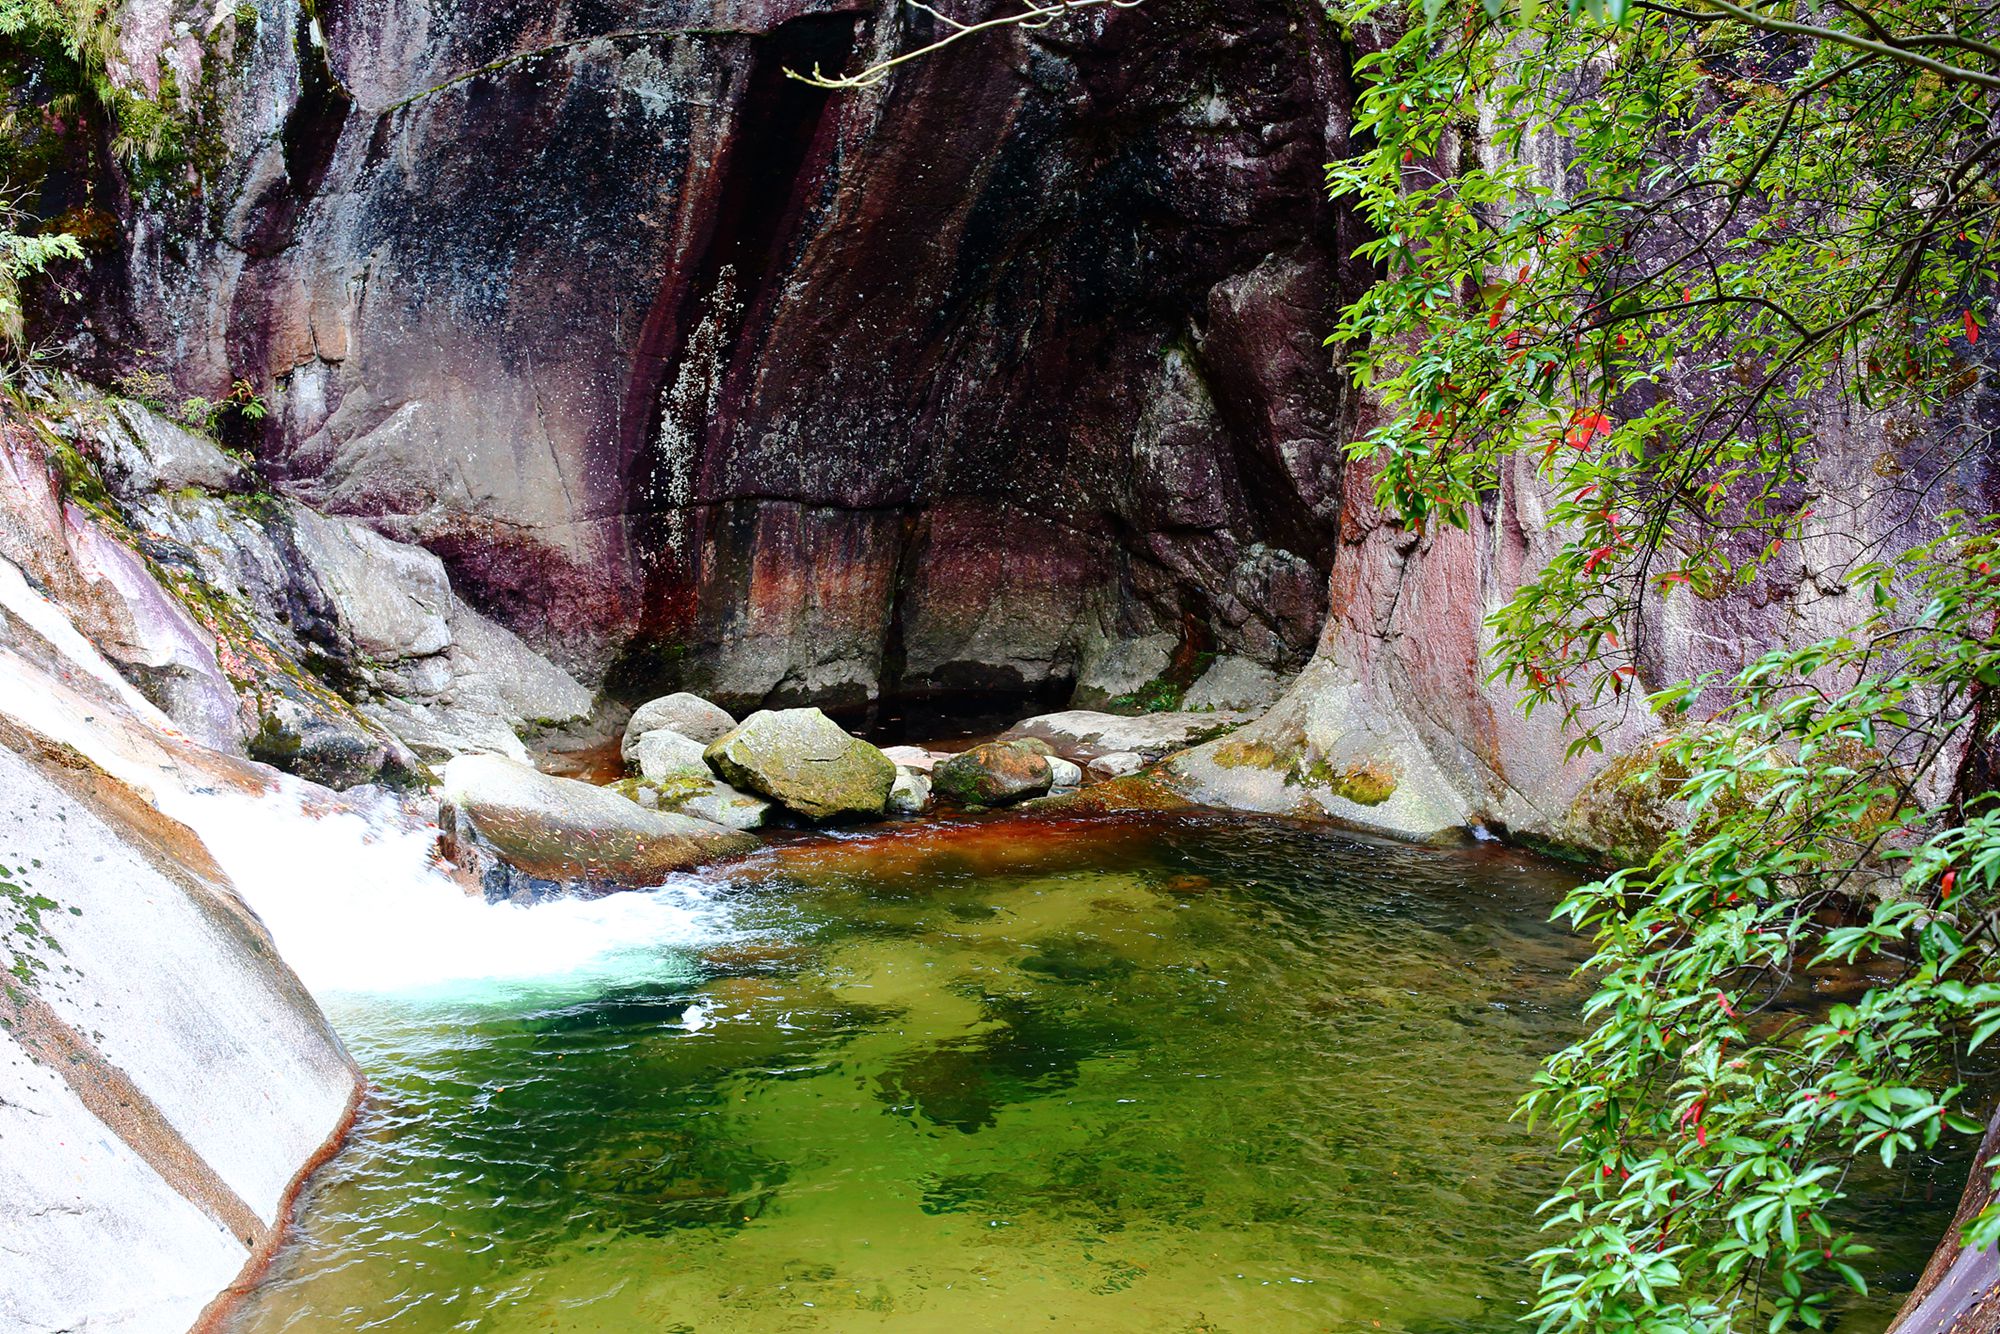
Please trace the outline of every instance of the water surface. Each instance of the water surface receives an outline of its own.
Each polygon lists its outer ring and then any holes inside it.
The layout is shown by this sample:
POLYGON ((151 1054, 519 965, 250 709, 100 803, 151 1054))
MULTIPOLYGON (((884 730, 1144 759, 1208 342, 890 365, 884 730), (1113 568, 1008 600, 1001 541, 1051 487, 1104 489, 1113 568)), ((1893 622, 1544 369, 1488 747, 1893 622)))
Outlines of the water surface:
MULTIPOLYGON (((331 1014, 375 1084, 354 1142, 309 1191, 294 1237, 237 1321, 237 1330, 858 1331, 1482 1331, 1513 1329, 1534 1286, 1520 1259, 1541 1244, 1530 1212, 1559 1176, 1545 1142, 1508 1118, 1538 1059, 1570 1036, 1583 992, 1570 975, 1581 948, 1545 920, 1568 875, 1500 848, 1432 851, 1283 822, 1177 817, 1087 822, 1002 820, 798 845, 767 854, 719 885, 681 884, 686 941, 646 944, 574 986, 557 979, 333 1000, 331 1014)), ((1875 1200, 1865 1212, 1888 1288, 1907 1287, 1947 1214, 1942 1201, 1875 1200)), ((1883 1296, 1846 1314, 1842 1329, 1879 1330, 1895 1302, 1883 1296)))

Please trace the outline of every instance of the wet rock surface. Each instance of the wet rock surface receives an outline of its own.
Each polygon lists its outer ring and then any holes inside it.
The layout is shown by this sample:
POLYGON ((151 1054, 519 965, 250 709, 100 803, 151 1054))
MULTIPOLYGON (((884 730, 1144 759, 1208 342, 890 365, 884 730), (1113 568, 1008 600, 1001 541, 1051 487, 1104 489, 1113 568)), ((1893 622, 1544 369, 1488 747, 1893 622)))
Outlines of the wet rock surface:
POLYGON ((132 401, 106 397, 73 382, 58 382, 38 411, 10 409, 0 428, 0 552, 84 618, 83 627, 184 730, 211 747, 260 759, 330 786, 418 781, 423 761, 487 750, 526 759, 522 735, 585 718, 592 696, 573 677, 459 599, 436 555, 253 487, 260 479, 209 440, 132 401))
POLYGON ((631 749, 630 759, 645 779, 657 785, 690 778, 707 782, 711 775, 702 744, 679 733, 662 728, 649 731, 631 749))
POLYGON ((466 755, 451 760, 441 773, 441 825, 455 861, 479 874, 488 898, 531 900, 578 886, 653 886, 675 871, 749 850, 755 843, 748 835, 688 815, 649 810, 615 792, 580 781, 550 776, 499 755, 466 755))
POLYGON ((1010 804, 1047 793, 1054 784, 1054 773, 1047 743, 1025 739, 991 742, 975 746, 940 763, 933 772, 934 789, 940 797, 963 806, 994 806, 1010 804))
POLYGON ((1003 734, 1003 739, 1035 739, 1051 745, 1059 752, 1086 765, 1100 756, 1116 753, 1135 753, 1148 763, 1238 727, 1252 720, 1249 714, 1223 710, 1204 712, 1171 712, 1125 715, 1078 709, 1026 718, 1003 734))

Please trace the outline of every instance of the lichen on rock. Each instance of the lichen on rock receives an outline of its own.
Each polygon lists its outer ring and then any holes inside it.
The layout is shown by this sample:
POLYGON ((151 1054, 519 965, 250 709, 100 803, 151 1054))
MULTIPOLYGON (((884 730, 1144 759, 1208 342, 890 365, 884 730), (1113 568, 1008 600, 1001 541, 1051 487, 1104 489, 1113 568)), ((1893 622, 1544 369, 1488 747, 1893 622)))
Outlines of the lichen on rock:
POLYGON ((847 733, 817 708, 758 711, 708 746, 705 755, 710 768, 733 786, 764 796, 793 811, 815 820, 881 816, 897 776, 896 765, 876 747, 847 733))

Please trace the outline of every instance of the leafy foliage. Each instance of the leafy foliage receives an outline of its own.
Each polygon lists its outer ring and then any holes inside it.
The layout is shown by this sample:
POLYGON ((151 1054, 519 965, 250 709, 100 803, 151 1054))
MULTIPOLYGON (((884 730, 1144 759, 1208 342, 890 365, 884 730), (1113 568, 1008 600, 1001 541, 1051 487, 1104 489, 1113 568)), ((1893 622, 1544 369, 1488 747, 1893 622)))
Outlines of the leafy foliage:
MULTIPOLYGON (((1361 2, 1342 14, 1355 31, 1386 27, 1394 39, 1362 63, 1361 153, 1329 168, 1329 185, 1371 221, 1382 280, 1345 312, 1334 339, 1388 419, 1351 451, 1375 475, 1378 500, 1408 525, 1462 524, 1509 484, 1539 490, 1561 547, 1492 618, 1495 675, 1519 688, 1525 708, 1555 707, 1585 753, 1629 710, 1651 708, 1668 727, 1643 779, 1673 794, 1681 824, 1651 861, 1577 890, 1561 912, 1597 942, 1588 1035, 1552 1059, 1523 1110, 1557 1129, 1576 1167, 1553 1201, 1538 1315, 1544 1330, 1719 1331, 1823 1323, 1835 1287, 1865 1284, 1863 1251, 1838 1223, 1844 1182, 1864 1157, 1899 1170, 1950 1130, 1975 1131, 1963 1062, 2000 1027, 2000 813, 1967 757, 1990 753, 1999 721, 1995 517, 1953 515, 1920 547, 1902 526, 1886 545, 1870 536, 1864 497, 1831 490, 1816 472, 1825 433, 1882 441, 1872 488, 1907 515, 1922 504, 1904 478, 1938 479, 1993 442, 1969 406, 1993 309, 2000 145, 1986 104, 2000 77, 1986 9, 1952 0, 1796 7, 1722 0, 1573 0, 1567 9, 1524 0, 1361 2), (1728 597, 1795 572, 1802 548, 1842 634, 1765 654, 1731 682, 1643 680, 1673 599, 1728 597), (1807 979, 1848 979, 1842 1004, 1815 1006, 1807 979)), ((1988 1209, 1970 1229, 1978 1241, 2000 1236, 2000 1213, 1988 1209)))
POLYGON ((0 205, 0 344, 19 345, 24 335, 20 287, 22 280, 40 272, 56 260, 82 258, 82 248, 75 238, 63 233, 37 233, 20 230, 21 215, 0 205))
MULTIPOLYGON (((1880 609, 1852 634, 1767 654, 1736 680, 1733 701, 1705 725, 1667 739, 1655 757, 1661 772, 1678 775, 1687 818, 1648 864, 1579 888, 1558 911, 1596 939, 1600 985, 1587 1010, 1592 1031, 1550 1061, 1525 1109, 1557 1127, 1576 1165, 1549 1207, 1564 1238, 1540 1254, 1546 1329, 1731 1330, 1758 1321, 1820 1324, 1830 1281, 1865 1289, 1857 1244, 1836 1225, 1841 1186, 1859 1159, 1873 1155, 1887 1168, 1935 1146, 1945 1128, 1977 1132, 1959 1062, 1999 1029, 2000 811, 1925 799, 1926 775, 1982 728, 1983 692, 2000 677, 1995 539, 1955 523, 1946 536, 1905 557, 1922 590, 1913 604, 1895 595, 1885 565, 1856 571, 1875 590, 1880 609), (1879 980, 1827 1009, 1809 1003, 1808 973, 1879 980)), ((1979 1238, 2000 1237, 2000 1210, 1989 1209, 1974 1226, 1979 1238)))
MULTIPOLYGON (((1999 143, 1987 123, 1986 84, 1939 76, 1927 55, 1908 60, 1790 31, 1798 25, 1726 4, 1633 4, 1622 27, 1531 3, 1500 19, 1477 7, 1448 15, 1432 0, 1405 36, 1361 66, 1368 83, 1357 124, 1373 147, 1328 169, 1334 193, 1353 200, 1379 235, 1363 249, 1384 277, 1345 314, 1334 340, 1351 349, 1356 376, 1394 415, 1353 450, 1379 468, 1379 498, 1408 522, 1461 522, 1519 456, 1557 493, 1550 518, 1575 538, 1497 619, 1500 671, 1524 689, 1529 707, 1559 706, 1586 748, 1600 744, 1590 706, 1625 693, 1666 593, 1712 595, 1754 582, 1791 539, 1840 526, 1839 514, 1813 514, 1804 484, 1831 401, 1884 425, 1939 412, 1977 376, 1968 356, 1992 316, 1999 143)), ((1905 30, 1943 42, 1961 20, 1981 31, 1975 5, 1916 0, 1837 13, 1838 31, 1905 30)), ((1364 0, 1353 24, 1401 17, 1379 0, 1364 0)), ((1978 435, 1948 438, 1939 448, 1967 453, 1985 444, 1978 435)), ((1979 68, 2000 68, 2000 49, 1984 48, 1979 68)))

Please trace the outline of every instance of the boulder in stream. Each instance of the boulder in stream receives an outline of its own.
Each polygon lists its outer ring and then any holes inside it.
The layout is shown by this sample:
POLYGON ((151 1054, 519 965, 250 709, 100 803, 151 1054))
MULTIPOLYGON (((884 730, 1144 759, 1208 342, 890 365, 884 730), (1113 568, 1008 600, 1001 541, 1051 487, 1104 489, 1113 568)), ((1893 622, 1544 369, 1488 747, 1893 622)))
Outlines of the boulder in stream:
POLYGON ((816 820, 883 815, 897 775, 895 763, 874 746, 847 733, 817 708, 759 711, 706 748, 707 764, 729 784, 769 798, 797 813, 816 820))
POLYGON ((1147 764, 1144 756, 1132 751, 1114 751, 1092 758, 1087 766, 1090 772, 1103 778, 1115 779, 1139 772, 1147 764))
POLYGON ((615 792, 582 781, 555 777, 501 756, 466 754, 443 767, 440 824, 454 858, 464 865, 486 851, 497 864, 478 867, 488 898, 533 898, 565 885, 643 886, 657 884, 673 871, 752 849, 756 841, 744 833, 693 816, 647 810, 615 792))
POLYGON ((737 720, 725 710, 700 696, 687 692, 678 692, 646 702, 636 710, 627 724, 621 748, 623 759, 632 760, 639 743, 648 732, 664 729, 677 733, 704 746, 715 741, 737 726, 737 720))
POLYGON ((974 747, 939 764, 932 778, 938 795, 961 805, 1005 805, 1047 793, 1055 782, 1046 743, 1028 737, 1020 740, 988 742, 974 747))
POLYGON ((896 778, 889 797, 887 810, 890 815, 907 817, 921 815, 931 804, 932 786, 931 777, 898 764, 896 778))

